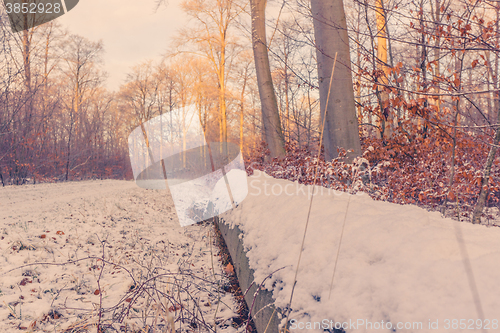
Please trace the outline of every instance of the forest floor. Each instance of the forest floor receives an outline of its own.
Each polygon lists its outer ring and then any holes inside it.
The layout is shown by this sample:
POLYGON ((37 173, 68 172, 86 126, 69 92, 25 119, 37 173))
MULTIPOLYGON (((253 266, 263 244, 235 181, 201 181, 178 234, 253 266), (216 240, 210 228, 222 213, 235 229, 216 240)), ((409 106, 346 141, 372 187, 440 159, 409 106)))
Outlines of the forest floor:
POLYGON ((206 223, 182 227, 176 221, 172 203, 161 190, 142 190, 131 181, 104 180, 0 187, 0 327, 2 332, 97 332, 98 323, 104 332, 170 332, 173 324, 177 332, 242 332, 245 328, 239 315, 241 306, 232 293, 228 277, 233 267, 221 264, 212 224, 206 223))

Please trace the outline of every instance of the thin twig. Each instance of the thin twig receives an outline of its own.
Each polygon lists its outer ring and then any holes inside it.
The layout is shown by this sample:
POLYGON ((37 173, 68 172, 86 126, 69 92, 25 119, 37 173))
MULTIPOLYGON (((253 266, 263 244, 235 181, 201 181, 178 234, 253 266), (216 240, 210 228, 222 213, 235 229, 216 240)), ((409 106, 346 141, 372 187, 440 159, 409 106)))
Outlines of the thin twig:
POLYGON ((285 268, 286 267, 282 267, 278 269, 266 276, 257 289, 254 294, 253 300, 250 309, 249 307, 249 312, 246 326, 245 331, 245 332, 249 332, 248 331, 251 315, 251 313, 255 304, 255 301, 257 297, 258 292, 259 293, 263 286, 266 280, 272 276, 272 275, 281 270, 285 268))

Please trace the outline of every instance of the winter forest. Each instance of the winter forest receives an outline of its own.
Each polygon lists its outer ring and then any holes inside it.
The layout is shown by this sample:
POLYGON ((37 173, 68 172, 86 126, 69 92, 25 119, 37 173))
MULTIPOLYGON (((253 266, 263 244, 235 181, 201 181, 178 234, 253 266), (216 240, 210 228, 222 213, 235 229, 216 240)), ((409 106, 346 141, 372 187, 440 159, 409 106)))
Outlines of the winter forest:
POLYGON ((190 19, 169 43, 161 61, 145 59, 128 70, 126 81, 115 91, 107 90, 103 43, 71 33, 57 20, 13 34, 4 7, 0 5, 0 179, 3 185, 98 179, 132 179, 127 139, 132 130, 149 119, 181 107, 195 105, 208 141, 236 143, 243 152, 248 173, 260 168, 275 177, 352 192, 363 191, 375 199, 403 204, 415 204, 459 220, 486 224, 499 218, 500 182, 500 156, 497 152, 500 139, 500 2, 491 0, 302 0, 267 2, 263 0, 184 0, 178 3, 161 1, 148 3, 152 10, 179 5, 190 19))

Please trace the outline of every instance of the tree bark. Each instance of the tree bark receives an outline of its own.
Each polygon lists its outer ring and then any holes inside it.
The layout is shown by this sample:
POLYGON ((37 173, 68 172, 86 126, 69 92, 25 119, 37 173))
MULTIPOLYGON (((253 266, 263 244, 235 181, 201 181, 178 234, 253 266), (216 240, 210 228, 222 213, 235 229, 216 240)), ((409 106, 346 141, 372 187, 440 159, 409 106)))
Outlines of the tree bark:
POLYGON ((346 19, 342 0, 311 0, 317 55, 321 116, 324 120, 326 108, 326 120, 323 140, 325 149, 325 159, 329 161, 337 157, 339 148, 353 151, 347 154, 347 162, 351 162, 355 157, 361 154, 360 140, 355 105, 354 93, 352 81, 350 55, 346 19), (327 105, 327 98, 334 57, 337 52, 337 61, 329 100, 327 105))
POLYGON ((246 67, 245 70, 243 80, 243 84, 240 97, 240 150, 242 154, 243 152, 243 133, 244 113, 244 105, 245 91, 247 83, 248 75, 248 67, 246 67))
POLYGON ((252 20, 252 41, 259 93, 261 104, 263 125, 266 142, 271 154, 270 158, 281 158, 285 156, 284 138, 281 126, 277 102, 272 80, 269 61, 266 39, 265 22, 265 14, 266 0, 250 0, 252 20))
POLYGON ((31 48, 30 31, 28 30, 23 30, 22 51, 24 68, 25 80, 25 86, 28 94, 31 94, 31 61, 30 57, 31 53, 31 48))
MULTIPOLYGON (((433 18, 435 27, 434 54, 434 64, 435 62, 434 71, 434 80, 439 81, 441 74, 440 65, 441 51, 440 47, 441 41, 440 34, 438 33, 441 22, 441 4, 440 0, 435 0, 434 13, 433 18)), ((437 112, 440 113, 441 111, 441 100, 439 83, 435 84, 433 89, 437 95, 432 99, 435 101, 431 102, 437 107, 437 112)), ((432 8, 432 2, 431 4, 431 10, 432 8)), ((488 60, 488 64, 490 63, 488 60)))
MULTIPOLYGON (((484 169, 483 174, 480 193, 473 213, 472 222, 474 224, 481 224, 481 216, 485 205, 489 190, 488 189, 488 185, 490 177, 491 170, 500 141, 500 127, 497 127, 496 132, 493 143, 490 149, 484 169)), ((500 123, 500 115, 498 119, 500 123)))
POLYGON ((390 138, 393 130, 393 115, 389 106, 389 95, 384 86, 388 84, 389 68, 387 65, 388 60, 387 51, 386 19, 384 5, 382 0, 376 0, 376 10, 377 32, 377 57, 378 81, 381 85, 377 85, 377 92, 379 96, 380 112, 381 112, 379 125, 382 130, 382 138, 390 138))

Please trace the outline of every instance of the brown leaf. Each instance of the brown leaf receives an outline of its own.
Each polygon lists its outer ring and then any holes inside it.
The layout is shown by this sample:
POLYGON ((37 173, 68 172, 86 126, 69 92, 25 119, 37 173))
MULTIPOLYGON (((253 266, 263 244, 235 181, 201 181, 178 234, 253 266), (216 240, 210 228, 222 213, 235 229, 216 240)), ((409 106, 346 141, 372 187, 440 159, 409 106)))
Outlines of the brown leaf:
POLYGON ((167 309, 171 312, 173 312, 181 309, 182 307, 182 305, 178 304, 174 305, 176 306, 171 306, 167 309))
POLYGON ((29 279, 25 277, 25 278, 22 279, 20 283, 21 286, 24 286, 28 283, 32 283, 32 281, 29 281, 29 279))
POLYGON ((224 272, 225 270, 226 274, 230 274, 234 273, 234 269, 232 264, 230 262, 224 269, 224 272))

